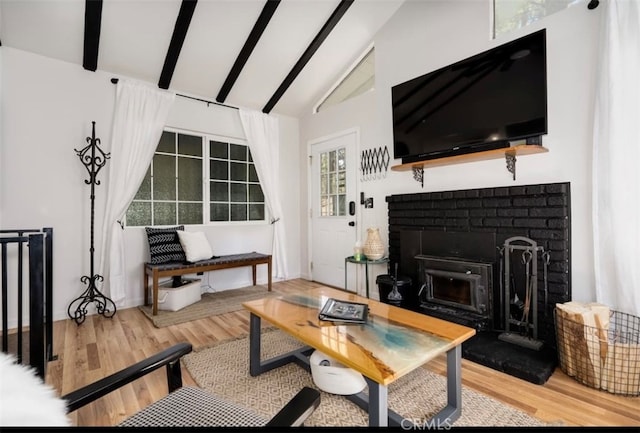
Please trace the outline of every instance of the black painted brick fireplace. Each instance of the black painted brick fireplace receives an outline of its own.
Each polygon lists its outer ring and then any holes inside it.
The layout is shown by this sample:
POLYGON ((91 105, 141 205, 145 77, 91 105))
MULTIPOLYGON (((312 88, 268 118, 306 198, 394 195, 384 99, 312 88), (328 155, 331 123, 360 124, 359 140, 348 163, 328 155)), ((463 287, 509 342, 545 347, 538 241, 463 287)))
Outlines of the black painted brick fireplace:
MULTIPOLYGON (((553 309, 555 304, 571 300, 570 229, 570 183, 559 183, 473 189, 452 191, 405 194, 387 196, 389 233, 389 256, 391 265, 398 263, 400 276, 411 276, 416 294, 420 287, 416 261, 412 259, 418 254, 424 254, 471 258, 494 263, 494 282, 498 282, 501 257, 499 249, 503 246, 506 239, 516 236, 524 236, 535 241, 549 253, 550 260, 547 270, 547 301, 545 306, 544 285, 542 267, 538 266, 538 338, 544 341, 547 346, 555 349, 555 337, 553 321, 553 309), (430 239, 455 234, 454 242, 447 242, 449 249, 432 251, 430 239), (468 242, 460 241, 466 234, 470 237, 468 242)), ((496 319, 491 325, 496 331, 504 328, 504 319, 496 315, 496 319)), ((497 284, 494 284, 494 297, 499 296, 497 284)))

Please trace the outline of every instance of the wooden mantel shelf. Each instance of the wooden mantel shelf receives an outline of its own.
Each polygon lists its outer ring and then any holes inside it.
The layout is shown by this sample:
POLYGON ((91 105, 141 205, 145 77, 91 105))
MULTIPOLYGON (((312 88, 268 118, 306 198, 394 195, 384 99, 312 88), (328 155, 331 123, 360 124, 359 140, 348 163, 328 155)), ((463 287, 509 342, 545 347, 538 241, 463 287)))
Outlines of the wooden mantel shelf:
POLYGON ((477 152, 473 153, 420 161, 392 166, 390 170, 399 171, 413 171, 413 178, 424 186, 424 168, 442 166, 470 162, 502 158, 505 158, 507 171, 513 175, 514 182, 516 178, 516 155, 528 155, 548 152, 548 149, 540 145, 530 145, 522 144, 503 148, 477 152))
POLYGON ((548 152, 548 149, 539 145, 527 145, 523 144, 505 148, 478 152, 435 159, 419 161, 415 162, 392 166, 390 170, 399 171, 410 171, 414 169, 442 166, 470 162, 503 158, 507 155, 515 156, 535 154, 548 152))

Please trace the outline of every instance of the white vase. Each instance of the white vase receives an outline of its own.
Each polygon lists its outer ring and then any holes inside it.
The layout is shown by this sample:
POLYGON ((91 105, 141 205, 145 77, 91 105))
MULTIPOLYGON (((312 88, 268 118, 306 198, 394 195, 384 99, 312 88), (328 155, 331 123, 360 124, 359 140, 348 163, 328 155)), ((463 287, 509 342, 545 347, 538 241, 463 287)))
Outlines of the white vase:
POLYGON ((377 260, 382 258, 384 254, 384 247, 381 240, 378 227, 371 227, 367 229, 367 238, 363 247, 363 252, 367 259, 372 260, 377 260))

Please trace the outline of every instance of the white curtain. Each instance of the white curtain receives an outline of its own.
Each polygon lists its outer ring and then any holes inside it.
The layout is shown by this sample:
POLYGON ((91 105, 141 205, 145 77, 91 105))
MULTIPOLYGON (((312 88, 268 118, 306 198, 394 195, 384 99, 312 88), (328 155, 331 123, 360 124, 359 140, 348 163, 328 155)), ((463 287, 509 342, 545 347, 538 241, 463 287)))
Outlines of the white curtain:
POLYGON ((598 77, 597 81, 593 149, 593 214, 596 294, 597 301, 628 314, 640 315, 640 2, 629 0, 609 0, 600 4, 605 7, 601 30, 598 77))
POLYGON ((274 117, 254 110, 239 109, 240 117, 251 152, 259 180, 265 196, 266 205, 270 213, 273 223, 273 239, 272 252, 274 264, 275 277, 286 280, 288 276, 286 250, 286 234, 285 229, 286 225, 282 211, 278 181, 280 177, 279 166, 279 127, 278 120, 274 117))
POLYGON ((109 180, 107 190, 107 198, 103 223, 100 274, 104 276, 105 268, 109 269, 108 284, 110 297, 118 306, 123 303, 126 293, 125 286, 126 278, 123 230, 119 222, 123 218, 141 183, 151 162, 167 119, 170 108, 175 98, 174 93, 157 89, 142 83, 120 79, 117 84, 110 153, 111 152, 109 180))

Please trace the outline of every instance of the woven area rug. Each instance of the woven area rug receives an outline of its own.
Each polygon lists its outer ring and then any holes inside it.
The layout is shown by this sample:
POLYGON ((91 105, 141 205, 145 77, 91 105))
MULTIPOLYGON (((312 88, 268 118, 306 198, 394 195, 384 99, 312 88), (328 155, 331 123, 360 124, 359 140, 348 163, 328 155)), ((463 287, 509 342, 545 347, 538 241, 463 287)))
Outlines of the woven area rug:
POLYGON ((203 293, 200 301, 185 307, 177 311, 159 310, 157 315, 153 317, 151 306, 139 306, 139 308, 153 323, 158 328, 177 324, 199 319, 215 315, 222 314, 243 309, 242 304, 244 302, 262 298, 269 296, 278 296, 277 292, 269 292, 266 286, 258 285, 244 288, 233 289, 212 293, 203 293))
MULTIPOLYGON (((296 364, 289 364, 254 377, 248 374, 249 343, 246 337, 193 352, 183 358, 184 365, 199 386, 218 396, 252 410, 266 418, 270 418, 281 408, 304 386, 314 387, 311 374, 296 364)), ((389 385, 389 407, 407 419, 418 420, 423 423, 446 404, 446 379, 421 367, 389 385)), ((543 426, 548 425, 519 410, 463 386, 462 394, 463 408, 461 416, 453 426, 543 426)), ((320 406, 306 422, 305 426, 367 426, 368 416, 363 410, 343 397, 322 392, 320 406)), ((263 332, 261 349, 263 359, 300 347, 300 343, 278 330, 263 332)))

